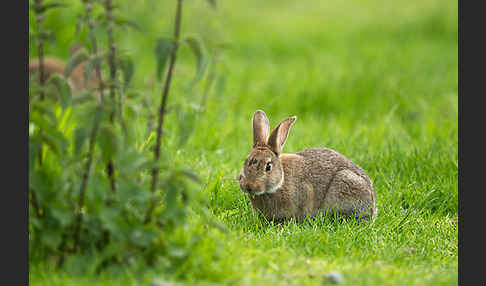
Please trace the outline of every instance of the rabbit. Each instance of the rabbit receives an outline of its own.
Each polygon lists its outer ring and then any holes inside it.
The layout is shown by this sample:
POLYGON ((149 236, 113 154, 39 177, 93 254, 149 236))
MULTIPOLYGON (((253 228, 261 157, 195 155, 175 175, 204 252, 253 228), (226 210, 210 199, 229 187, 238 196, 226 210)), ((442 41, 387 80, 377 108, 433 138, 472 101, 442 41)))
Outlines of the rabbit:
MULTIPOLYGON (((85 80, 84 70, 85 68, 85 62, 81 62, 73 69, 67 81, 71 88, 73 94, 77 94, 81 92, 86 91, 90 89, 97 88, 99 83, 93 72, 90 74, 89 78, 85 80)), ((50 76, 56 73, 64 77, 65 68, 66 64, 64 60, 54 57, 47 56, 43 58, 43 63, 46 81, 50 78, 50 76)), ((39 73, 40 71, 40 62, 38 58, 33 59, 29 59, 29 77, 39 73)), ((78 44, 72 48, 70 52, 70 56, 74 55, 74 54, 85 47, 78 44)))
POLYGON ((291 125, 296 121, 296 116, 285 119, 269 134, 269 121, 263 110, 257 110, 253 116, 253 145, 251 151, 245 160, 243 168, 239 174, 239 187, 247 195, 255 212, 262 214, 267 220, 280 221, 293 218, 297 221, 301 221, 308 216, 312 217, 327 212, 336 213, 342 217, 357 217, 365 220, 374 219, 377 212, 375 197, 375 192, 372 182, 363 169, 338 152, 327 148, 317 148, 307 149, 290 154, 281 152, 287 139, 291 125))

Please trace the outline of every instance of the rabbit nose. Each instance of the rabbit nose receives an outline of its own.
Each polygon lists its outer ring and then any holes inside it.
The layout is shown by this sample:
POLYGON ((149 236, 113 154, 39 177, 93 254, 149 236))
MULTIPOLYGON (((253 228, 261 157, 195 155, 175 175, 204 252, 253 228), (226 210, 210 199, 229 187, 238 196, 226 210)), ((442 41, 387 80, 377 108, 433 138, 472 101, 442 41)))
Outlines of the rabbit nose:
POLYGON ((250 194, 255 192, 255 186, 250 184, 246 184, 248 185, 245 185, 245 192, 250 193, 250 194))
POLYGON ((249 193, 251 192, 251 188, 250 188, 249 184, 242 183, 240 186, 241 186, 241 190, 245 193, 249 193))

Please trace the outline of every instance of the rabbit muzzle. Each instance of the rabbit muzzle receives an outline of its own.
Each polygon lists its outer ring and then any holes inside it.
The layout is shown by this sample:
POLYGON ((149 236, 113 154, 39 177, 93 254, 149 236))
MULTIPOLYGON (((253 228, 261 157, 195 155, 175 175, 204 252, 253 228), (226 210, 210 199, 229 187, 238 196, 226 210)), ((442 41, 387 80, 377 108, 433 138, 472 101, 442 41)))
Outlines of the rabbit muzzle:
POLYGON ((264 193, 265 192, 264 189, 258 187, 257 184, 254 184, 248 181, 245 176, 243 170, 239 175, 239 185, 241 190, 245 193, 251 195, 260 195, 264 193))

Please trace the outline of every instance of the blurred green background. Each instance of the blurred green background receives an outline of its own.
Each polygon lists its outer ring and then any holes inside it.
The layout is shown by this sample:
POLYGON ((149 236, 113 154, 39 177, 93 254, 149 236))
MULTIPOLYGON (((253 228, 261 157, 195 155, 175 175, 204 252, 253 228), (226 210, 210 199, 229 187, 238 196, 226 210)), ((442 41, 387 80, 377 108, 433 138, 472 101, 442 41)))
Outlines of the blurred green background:
MULTIPOLYGON (((259 285, 266 283, 320 285, 322 276, 332 269, 341 270, 348 285, 457 285, 457 210, 458 62, 457 1, 421 0, 395 1, 322 1, 318 0, 217 1, 215 10, 206 0, 184 0, 182 36, 192 35, 201 39, 209 56, 213 55, 219 45, 225 47, 213 66, 216 82, 208 94, 206 113, 199 119, 187 145, 179 147, 177 137, 171 133, 179 128, 174 114, 170 114, 161 153, 195 170, 205 182, 200 191, 209 197, 211 213, 230 229, 230 233, 214 238, 221 246, 221 256, 233 259, 203 257, 200 263, 187 263, 187 285, 201 280, 210 283, 259 285), (298 119, 291 130, 284 151, 289 153, 312 147, 327 147, 339 151, 364 168, 375 184, 379 215, 374 225, 363 228, 356 226, 293 226, 283 229, 273 226, 257 227, 247 200, 238 188, 236 177, 251 146, 251 117, 256 109, 263 109, 269 117, 272 128, 284 118, 295 115, 298 119), (403 211, 411 211, 404 227, 398 231, 393 227, 403 219, 403 211), (414 248, 414 256, 405 250, 414 248)), ((118 1, 120 14, 138 24, 142 30, 118 30, 115 35, 119 49, 133 58, 135 63, 134 86, 154 102, 154 112, 160 99, 161 87, 154 79, 156 65, 154 55, 156 38, 172 36, 176 1, 137 0, 133 1, 118 1)), ((78 1, 67 1, 72 7, 50 12, 45 26, 55 31, 56 39, 47 46, 47 54, 67 58, 70 45, 76 41, 87 43, 85 33, 75 38, 76 18, 83 8, 78 1)), ((188 46, 182 46, 178 55, 169 103, 180 103, 188 106, 200 104, 205 90, 206 77, 194 92, 188 93, 186 87, 195 73, 195 59, 188 46)), ((73 278, 69 275, 46 272, 35 268, 30 281, 46 284, 56 282, 91 285, 91 278, 73 278)), ((35 41, 30 41, 30 57, 36 57, 35 41)), ((140 133, 145 135, 145 118, 139 118, 140 133)), ((118 283, 116 278, 106 278, 102 284, 118 283)), ((194 256, 215 250, 209 246, 194 256)), ((106 42, 106 36, 100 30, 99 41, 106 42)), ((34 30, 33 16, 29 15, 29 23, 34 30)), ((147 138, 140 135, 140 143, 147 138)))

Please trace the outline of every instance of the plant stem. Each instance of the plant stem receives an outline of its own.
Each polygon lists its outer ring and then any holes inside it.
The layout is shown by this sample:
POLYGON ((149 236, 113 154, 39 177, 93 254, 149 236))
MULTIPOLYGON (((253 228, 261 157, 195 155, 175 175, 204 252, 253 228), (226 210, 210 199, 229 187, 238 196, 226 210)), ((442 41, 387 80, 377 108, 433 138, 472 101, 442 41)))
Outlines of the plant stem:
MULTIPOLYGON (((42 24, 45 16, 44 15, 42 11, 42 9, 38 9, 39 12, 35 17, 37 23, 38 29, 38 48, 39 70, 39 81, 41 88, 41 95, 40 93, 41 100, 43 100, 45 96, 44 88, 46 79, 45 80, 44 58, 44 39, 45 33, 43 29, 42 28, 42 24)), ((35 0, 37 7, 42 7, 43 5, 43 0, 35 0)))
MULTIPOLYGON (((159 112, 157 132, 156 143, 154 151, 155 162, 158 163, 160 156, 160 148, 163 128, 164 118, 168 95, 170 88, 171 81, 177 53, 179 45, 180 29, 182 13, 182 0, 178 0, 177 4, 176 13, 174 32, 174 44, 170 58, 169 67, 163 91, 161 101, 159 112)), ((155 193, 158 183, 159 171, 159 167, 156 165, 152 170, 152 177, 151 192, 155 193)), ((152 200, 146 214, 145 223, 150 222, 155 204, 154 200, 152 200)))
MULTIPOLYGON (((95 65, 96 76, 97 76, 99 82, 100 102, 97 108, 97 112, 95 113, 94 124, 89 140, 89 145, 88 158, 82 179, 79 195, 78 212, 75 223, 74 232, 74 243, 73 250, 75 251, 79 248, 80 233, 82 222, 82 209, 84 205, 84 199, 88 180, 94 154, 95 145, 97 133, 99 128, 102 115, 104 111, 104 85, 101 76, 101 69, 99 59, 96 58, 95 65)), ((92 46, 92 53, 97 57, 97 50, 96 39, 94 33, 94 24, 91 17, 92 9, 92 4, 90 0, 84 0, 86 12, 86 19, 88 23, 89 35, 92 46)))
POLYGON ((29 191, 31 195, 30 201, 34 209, 36 214, 39 218, 43 216, 41 213, 41 209, 38 203, 38 201, 35 194, 34 190, 31 187, 29 191))
MULTIPOLYGON (((112 10, 113 8, 111 0, 105 0, 105 7, 107 18, 107 32, 108 36, 109 54, 108 61, 110 73, 110 82, 109 86, 110 96, 114 103, 116 97, 115 92, 116 68, 115 59, 116 49, 114 41, 113 32, 113 17, 112 10)), ((113 109, 110 114, 110 121, 113 122, 115 114, 115 109, 113 109)))
POLYGON ((86 164, 85 170, 82 177, 82 181, 79 194, 80 197, 78 205, 78 211, 75 224, 74 235, 74 250, 76 250, 79 245, 80 233, 82 222, 82 209, 84 205, 84 198, 90 171, 92 163, 95 145, 95 141, 99 127, 100 120, 103 112, 103 106, 100 102, 95 115, 94 124, 91 134, 90 133, 89 143, 88 160, 86 164))
MULTIPOLYGON (((44 57, 44 39, 45 33, 42 28, 42 24, 45 16, 43 11, 44 10, 40 8, 43 7, 43 0, 35 0, 35 3, 38 9, 35 18, 37 23, 38 31, 38 48, 39 70, 39 83, 41 87, 40 96, 42 102, 45 97, 45 92, 44 90, 46 78, 45 80, 44 57)), ((41 151, 39 157, 39 163, 41 167, 43 163, 42 149, 43 149, 41 145, 41 151)), ((42 139, 42 129, 39 129, 39 134, 42 139)))
POLYGON ((95 25, 93 20, 91 16, 92 10, 92 0, 84 0, 86 8, 86 18, 88 26, 89 32, 89 36, 90 42, 92 46, 92 52, 95 56, 95 71, 97 79, 99 83, 99 89, 102 106, 104 105, 104 91, 105 87, 104 82, 102 78, 100 60, 98 57, 97 43, 94 31, 95 29, 95 25))
MULTIPOLYGON (((124 132, 126 136, 126 126, 125 122, 123 118, 123 112, 122 95, 120 92, 117 99, 116 93, 117 83, 117 75, 116 52, 116 47, 114 39, 114 28, 113 7, 112 0, 105 0, 105 8, 107 16, 107 29, 109 49, 110 50, 109 55, 108 61, 110 70, 110 95, 114 104, 118 99, 118 109, 119 117, 123 132, 124 132)), ((115 105, 110 115, 111 122, 113 122, 115 115, 115 105)))
MULTIPOLYGON (((109 51, 109 56, 108 61, 110 72, 110 81, 109 86, 110 96, 112 100, 113 106, 110 115, 110 121, 113 127, 115 115, 116 106, 115 108, 116 97, 116 92, 115 94, 116 86, 116 62, 115 64, 116 50, 113 34, 113 15, 112 11, 113 9, 112 0, 105 0, 105 8, 107 16, 107 28, 109 51)), ((116 181, 114 177, 115 168, 112 159, 110 159, 107 165, 107 173, 110 180, 111 189, 112 193, 116 193, 116 181)))

